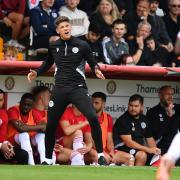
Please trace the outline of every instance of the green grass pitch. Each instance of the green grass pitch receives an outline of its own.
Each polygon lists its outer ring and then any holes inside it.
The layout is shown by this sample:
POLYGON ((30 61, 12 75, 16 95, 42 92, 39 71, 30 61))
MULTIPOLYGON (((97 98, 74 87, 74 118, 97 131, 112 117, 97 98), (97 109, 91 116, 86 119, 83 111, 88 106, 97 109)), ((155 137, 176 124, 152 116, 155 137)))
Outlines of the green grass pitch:
MULTIPOLYGON (((117 180, 155 180, 155 176, 156 168, 146 167, 95 167, 89 166, 83 167, 61 166, 28 166, 6 165, 0 165, 0 179, 3 180, 117 180)), ((180 168, 174 168, 172 173, 172 177, 171 180, 179 180, 180 178, 180 168)))

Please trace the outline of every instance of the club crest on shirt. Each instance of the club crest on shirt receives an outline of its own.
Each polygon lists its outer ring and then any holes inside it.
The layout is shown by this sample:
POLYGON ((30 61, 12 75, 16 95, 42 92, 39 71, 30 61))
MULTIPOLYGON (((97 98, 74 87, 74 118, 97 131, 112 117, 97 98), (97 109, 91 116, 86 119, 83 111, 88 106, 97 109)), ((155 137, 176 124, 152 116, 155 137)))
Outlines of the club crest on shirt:
POLYGON ((52 13, 52 17, 55 18, 57 17, 57 14, 56 13, 52 13))
POLYGON ((141 124, 142 129, 145 129, 146 128, 146 124, 147 123, 143 122, 141 124))
POLYGON ((56 51, 59 52, 59 48, 56 48, 56 51))
POLYGON ((74 52, 75 54, 79 52, 79 48, 75 47, 73 47, 72 50, 73 54, 74 52))
POLYGON ((49 107, 53 107, 54 106, 54 102, 52 101, 53 100, 49 101, 49 107))
POLYGON ((162 114, 159 114, 159 119, 162 123, 164 120, 162 114))

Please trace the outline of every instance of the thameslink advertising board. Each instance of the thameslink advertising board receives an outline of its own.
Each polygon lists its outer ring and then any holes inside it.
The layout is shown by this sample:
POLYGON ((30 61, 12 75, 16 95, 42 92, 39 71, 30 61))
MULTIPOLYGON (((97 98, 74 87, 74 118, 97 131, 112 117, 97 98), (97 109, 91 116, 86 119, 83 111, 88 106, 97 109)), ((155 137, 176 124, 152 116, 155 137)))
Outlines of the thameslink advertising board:
MULTIPOLYGON (((134 94, 141 94, 144 98, 144 114, 150 108, 157 104, 159 101, 158 94, 158 90, 161 86, 166 85, 171 85, 174 89, 175 94, 174 96, 174 100, 176 103, 180 103, 180 82, 158 81, 152 81, 130 80, 111 80, 105 79, 107 80, 93 79, 88 79, 86 80, 90 95, 97 91, 104 92, 107 96, 107 100, 106 104, 105 111, 112 115, 113 119, 116 119, 123 113, 127 110, 127 104, 130 96, 134 94)), ((0 88, 7 92, 7 107, 13 106, 18 103, 23 93, 29 92, 32 87, 35 86, 45 85, 52 89, 54 85, 54 77, 46 77, 42 76, 37 78, 32 84, 29 84, 25 76, 18 76, 0 75, 0 88)))

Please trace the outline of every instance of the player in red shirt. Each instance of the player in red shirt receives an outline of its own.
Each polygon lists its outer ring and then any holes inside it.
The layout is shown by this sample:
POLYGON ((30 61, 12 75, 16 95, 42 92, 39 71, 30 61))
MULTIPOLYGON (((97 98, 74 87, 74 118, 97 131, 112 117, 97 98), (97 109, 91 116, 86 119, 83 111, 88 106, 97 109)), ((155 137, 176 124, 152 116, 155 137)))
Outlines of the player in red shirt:
POLYGON ((9 140, 10 140, 13 145, 19 144, 21 148, 27 151, 29 156, 28 163, 28 164, 33 165, 35 164, 30 140, 36 133, 37 132, 43 132, 45 131, 45 127, 44 126, 40 124, 36 125, 34 122, 32 111, 33 104, 34 102, 34 98, 32 94, 28 93, 25 93, 21 98, 20 103, 18 106, 14 106, 8 109, 8 114, 9 120, 8 127, 8 131, 7 135, 9 140))
MULTIPOLYGON (((32 93, 34 97, 35 102, 32 110, 33 118, 36 125, 43 125, 45 130, 46 127, 47 119, 47 110, 50 99, 50 97, 51 93, 49 88, 45 86, 37 86, 32 89, 32 93)), ((37 146, 37 149, 40 156, 40 163, 43 163, 45 160, 45 133, 41 132, 39 132, 31 139, 33 144, 33 145, 37 146)), ((53 164, 55 164, 55 154, 53 157, 53 164)))
POLYGON ((58 142, 61 146, 56 145, 55 148, 60 152, 57 156, 57 162, 64 163, 72 162, 71 163, 71 165, 85 165, 84 160, 84 155, 91 151, 92 145, 91 129, 87 120, 85 116, 73 105, 71 106, 66 109, 61 119, 61 121, 59 121, 59 124, 57 132, 57 140, 58 142))
POLYGON ((0 160, 2 161, 6 161, 10 162, 15 161, 19 164, 27 164, 28 160, 28 156, 27 152, 17 147, 13 147, 11 143, 6 139, 7 132, 8 118, 7 111, 3 108, 4 104, 4 93, 0 88, 0 160))
MULTIPOLYGON (((93 105, 96 111, 96 113, 98 117, 99 123, 101 127, 102 133, 103 149, 105 157, 106 160, 109 165, 110 163, 117 164, 127 164, 131 166, 135 165, 134 164, 134 158, 132 158, 130 154, 125 152, 120 151, 116 151, 114 150, 114 146, 112 134, 113 130, 113 120, 111 116, 107 113, 104 110, 106 102, 106 94, 105 94, 102 92, 94 92, 92 96, 93 105)), ((97 153, 96 151, 96 155, 97 157, 97 153)))

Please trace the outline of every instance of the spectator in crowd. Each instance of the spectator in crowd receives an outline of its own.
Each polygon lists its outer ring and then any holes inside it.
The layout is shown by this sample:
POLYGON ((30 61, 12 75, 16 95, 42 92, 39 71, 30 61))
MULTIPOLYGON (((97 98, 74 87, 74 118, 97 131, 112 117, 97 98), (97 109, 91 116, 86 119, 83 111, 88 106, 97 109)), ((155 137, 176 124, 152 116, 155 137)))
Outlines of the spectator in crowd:
POLYGON ((31 145, 30 138, 36 135, 36 132, 44 132, 45 130, 45 128, 43 124, 35 125, 32 112, 32 109, 34 101, 32 94, 28 93, 26 93, 21 97, 20 104, 16 106, 14 106, 8 109, 8 114, 9 120, 8 127, 8 131, 7 135, 8 139, 14 146, 18 144, 21 148, 28 152, 28 164, 33 165, 35 164, 31 145))
POLYGON ((12 46, 9 46, 5 48, 4 51, 4 60, 13 61, 17 60, 18 50, 16 47, 12 46))
POLYGON ((48 48, 49 40, 50 37, 54 35, 57 35, 56 30, 54 23, 55 20, 58 16, 58 11, 57 11, 51 7, 54 5, 54 0, 42 0, 37 7, 33 8, 30 12, 30 23, 33 29, 33 35, 34 33, 33 40, 33 48, 37 49, 40 48, 48 48))
POLYGON ((127 54, 129 53, 129 49, 128 45, 123 38, 126 32, 126 26, 124 22, 122 20, 118 19, 114 21, 112 25, 112 36, 109 40, 104 43, 104 50, 103 48, 105 59, 107 64, 114 64, 117 60, 122 54, 127 54))
POLYGON ((171 66, 168 62, 168 51, 166 50, 167 49, 161 46, 157 43, 152 35, 150 35, 150 36, 146 38, 146 44, 148 48, 149 48, 151 52, 151 56, 153 64, 153 66, 166 67, 170 65, 171 66))
POLYGON ((61 121, 59 121, 59 125, 58 127, 56 137, 57 135, 57 141, 60 146, 56 145, 55 147, 56 151, 57 151, 61 152, 57 154, 57 162, 62 163, 71 163, 71 165, 85 165, 84 159, 84 155, 91 151, 92 145, 91 129, 87 120, 85 116, 73 105, 68 107, 67 108, 61 118, 61 121))
POLYGON ((180 127, 180 110, 179 112, 180 105, 176 104, 174 104, 173 99, 174 91, 172 87, 170 86, 162 86, 159 90, 159 94, 160 103, 154 107, 149 110, 146 117, 148 118, 152 131, 152 135, 153 137, 156 141, 157 147, 161 149, 162 154, 166 153, 176 133, 179 131, 180 127))
POLYGON ((79 4, 80 0, 65 0, 66 4, 66 5, 61 7, 59 11, 59 15, 61 16, 65 16, 69 18, 72 26, 72 31, 71 35, 76 37, 84 35, 88 33, 89 21, 87 14, 83 11, 78 9, 77 6, 79 4))
POLYGON ((90 24, 89 29, 87 34, 79 38, 81 38, 81 39, 86 41, 90 46, 94 57, 96 61, 96 62, 101 63, 105 63, 105 59, 103 53, 103 49, 101 41, 99 40, 101 36, 101 33, 99 28, 90 24))
POLYGON ((119 164, 126 164, 132 166, 133 166, 132 162, 129 161, 131 157, 131 155, 127 153, 120 151, 114 151, 114 146, 112 133, 113 129, 113 120, 111 116, 112 115, 110 115, 104 111, 106 100, 106 94, 105 94, 101 92, 94 92, 92 96, 93 105, 96 111, 96 113, 98 117, 99 123, 101 127, 102 133, 103 144, 103 148, 106 160, 108 164, 112 163, 119 164))
POLYGON ((135 94, 130 97, 128 105, 128 110, 121 116, 117 119, 115 124, 113 128, 113 132, 115 147, 118 150, 123 151, 129 153, 134 156, 135 160, 135 165, 137 165, 141 166, 145 165, 147 158, 147 154, 153 154, 157 155, 160 154, 160 149, 157 148, 154 140, 152 136, 150 127, 149 123, 147 119, 143 114, 143 97, 139 95, 135 94), (144 140, 144 139, 146 139, 147 145, 144 140))
POLYGON ((114 64, 115 65, 120 65, 131 66, 135 66, 135 64, 134 60, 132 56, 128 54, 124 54, 122 55, 118 58, 114 64))
POLYGON ((14 147, 9 141, 7 141, 6 137, 7 133, 8 117, 7 111, 4 109, 5 95, 4 91, 0 89, 0 161, 7 162, 16 162, 19 164, 27 164, 28 162, 28 153, 24 150, 18 147, 14 147))
POLYGON ((29 24, 27 19, 23 17, 25 16, 24 15, 26 4, 26 0, 1 0, 0 5, 0 19, 3 21, 6 26, 11 28, 12 30, 11 40, 10 40, 4 45, 9 45, 17 47, 22 49, 26 48, 24 46, 18 43, 18 41, 19 39, 25 37, 28 33, 29 35, 29 24), (24 28, 23 30, 23 26, 25 26, 24 28))
POLYGON ((139 0, 136 7, 136 12, 133 16, 128 14, 126 15, 124 19, 128 29, 127 38, 130 40, 134 38, 135 38, 137 32, 136 32, 138 25, 141 21, 148 21, 151 25, 151 31, 157 42, 165 46, 168 50, 168 51, 172 51, 173 50, 173 46, 172 45, 171 40, 168 35, 164 24, 161 18, 155 14, 155 8, 152 8, 151 13, 150 10, 150 4, 148 0, 139 0))
MULTIPOLYGON (((32 93, 35 101, 34 100, 34 105, 32 110, 33 118, 36 126, 37 125, 43 125, 44 127, 44 129, 46 129, 47 117, 47 110, 50 98, 50 91, 48 87, 44 86, 36 86, 32 89, 32 93)), ((42 152, 38 154, 41 156, 40 157, 40 163, 41 163, 45 161, 45 133, 41 132, 37 132, 35 136, 33 136, 32 141, 33 145, 37 146, 38 153, 39 152, 42 152)))
POLYGON ((111 28, 112 22, 121 17, 120 16, 119 11, 113 0, 101 0, 96 10, 89 19, 90 19, 90 24, 91 22, 93 26, 99 26, 101 31, 102 38, 109 37, 112 35, 112 31, 111 28))
POLYGON ((163 19, 165 23, 167 31, 171 39, 173 44, 175 44, 176 38, 177 35, 179 30, 180 30, 180 0, 169 0, 168 3, 169 12, 163 17, 163 19))
POLYGON ((151 25, 146 21, 141 21, 138 26, 136 39, 133 39, 128 41, 130 54, 131 54, 133 58, 136 65, 145 66, 152 66, 153 64, 151 57, 151 53, 149 49, 147 47, 145 43, 145 39, 150 35, 151 31, 151 25))
POLYGON ((156 12, 158 8, 159 4, 159 0, 150 0, 150 8, 149 19, 148 19, 152 27, 152 33, 155 39, 158 43, 162 44, 163 48, 164 46, 170 53, 173 49, 173 45, 169 36, 167 32, 165 24, 162 18, 156 14, 156 12))

